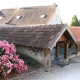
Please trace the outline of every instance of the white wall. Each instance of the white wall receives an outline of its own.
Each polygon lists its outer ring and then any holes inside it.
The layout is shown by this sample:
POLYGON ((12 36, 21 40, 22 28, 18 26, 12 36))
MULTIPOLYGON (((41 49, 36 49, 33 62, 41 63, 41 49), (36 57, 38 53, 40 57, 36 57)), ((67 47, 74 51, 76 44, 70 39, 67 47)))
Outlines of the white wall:
POLYGON ((60 12, 58 7, 56 7, 56 10, 54 14, 53 15, 53 16, 49 22, 48 25, 51 24, 51 25, 54 24, 61 24, 62 22, 60 16, 60 12))

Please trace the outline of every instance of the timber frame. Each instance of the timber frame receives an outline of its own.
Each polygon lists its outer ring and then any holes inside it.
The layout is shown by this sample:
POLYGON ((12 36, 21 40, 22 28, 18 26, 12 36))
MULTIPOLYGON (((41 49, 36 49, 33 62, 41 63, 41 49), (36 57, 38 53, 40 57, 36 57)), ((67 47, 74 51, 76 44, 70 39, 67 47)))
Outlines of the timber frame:
MULTIPOLYGON (((64 46, 64 55, 64 59, 68 59, 69 56, 68 51, 69 43, 73 43, 72 42, 76 45, 76 54, 78 54, 78 49, 76 40, 74 36, 71 32, 70 29, 69 29, 67 24, 55 24, 57 25, 52 25, 36 26, 32 27, 31 25, 31 27, 29 26, 21 27, 23 26, 19 27, 21 26, 17 27, 18 26, 13 27, 13 26, 11 27, 7 26, 9 27, 4 26, 0 28, 0 40, 6 40, 10 42, 10 43, 12 42, 16 45, 18 45, 18 50, 22 50, 20 48, 24 49, 23 50, 22 55, 24 51, 24 54, 27 54, 31 56, 31 57, 45 65, 45 67, 50 67, 51 65, 51 52, 55 47, 56 51, 54 54, 57 59, 59 57, 58 48, 59 47, 61 47, 58 45, 63 44, 60 46, 64 46), (34 50, 37 48, 38 49, 37 53, 34 50), (32 53, 40 54, 37 56, 34 54, 32 53), (31 48, 31 49, 28 48, 32 47, 31 48), (31 55, 30 53, 31 51, 31 55)), ((62 55, 63 55, 63 54, 59 54, 62 55)))
POLYGON ((64 45, 64 59, 68 59, 68 44, 69 46, 68 41, 59 41, 58 43, 57 41, 55 52, 55 58, 58 59, 58 48, 60 43, 63 43, 64 45))

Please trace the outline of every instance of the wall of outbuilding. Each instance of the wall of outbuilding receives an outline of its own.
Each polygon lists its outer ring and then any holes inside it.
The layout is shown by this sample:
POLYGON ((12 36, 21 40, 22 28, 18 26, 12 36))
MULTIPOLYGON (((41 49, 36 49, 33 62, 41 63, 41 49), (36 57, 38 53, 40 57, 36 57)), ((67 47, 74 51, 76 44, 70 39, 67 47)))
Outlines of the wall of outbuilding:
POLYGON ((50 63, 50 54, 49 51, 47 51, 43 49, 40 49, 40 48, 30 48, 30 47, 26 47, 26 46, 17 46, 17 52, 21 53, 21 54, 24 54, 30 57, 31 57, 36 60, 40 63, 47 67, 47 64, 48 64, 49 67, 52 64, 50 63), (47 60, 49 63, 47 63, 47 60), (47 52, 48 52, 48 53, 47 52), (47 53, 47 54, 46 54, 47 53))
POLYGON ((31 57, 41 63, 42 63, 42 62, 44 55, 44 51, 40 49, 33 48, 29 48, 24 46, 17 46, 17 50, 18 52, 29 56, 30 57, 31 57))

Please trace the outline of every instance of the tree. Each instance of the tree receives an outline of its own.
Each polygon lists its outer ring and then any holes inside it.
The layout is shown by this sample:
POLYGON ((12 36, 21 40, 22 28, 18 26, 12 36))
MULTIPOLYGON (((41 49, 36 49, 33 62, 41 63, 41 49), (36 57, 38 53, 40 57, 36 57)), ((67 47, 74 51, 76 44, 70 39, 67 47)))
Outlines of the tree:
POLYGON ((79 27, 80 25, 80 19, 78 21, 79 23, 79 27))
POLYGON ((79 26, 79 22, 76 15, 75 14, 72 18, 72 20, 70 26, 79 26))

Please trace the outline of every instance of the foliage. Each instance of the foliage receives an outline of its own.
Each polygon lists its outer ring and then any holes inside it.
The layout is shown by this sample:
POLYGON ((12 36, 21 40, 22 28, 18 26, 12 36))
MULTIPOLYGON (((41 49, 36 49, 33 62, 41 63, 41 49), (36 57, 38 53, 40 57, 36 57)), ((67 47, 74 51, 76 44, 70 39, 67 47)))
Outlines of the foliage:
POLYGON ((41 65, 37 60, 35 60, 32 58, 24 54, 24 55, 18 52, 16 53, 19 54, 20 58, 22 58, 25 62, 26 63, 31 66, 36 67, 34 68, 38 68, 42 67, 42 63, 41 65), (26 56, 26 57, 25 58, 25 56, 26 56))
POLYGON ((19 73, 20 73, 25 70, 27 70, 27 66, 25 64, 24 66, 24 61, 21 59, 19 59, 19 55, 16 55, 16 49, 14 45, 14 44, 11 43, 10 45, 6 40, 2 40, 4 41, 0 41, 0 56, 1 54, 0 59, 0 74, 4 76, 4 77, 11 73, 12 70, 14 70, 19 73))
POLYGON ((78 21, 79 23, 79 27, 80 25, 80 19, 78 21))
POLYGON ((72 20, 70 26, 79 26, 79 22, 77 16, 75 14, 72 18, 72 20))

